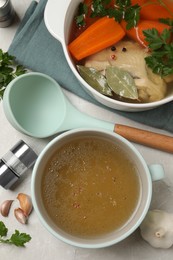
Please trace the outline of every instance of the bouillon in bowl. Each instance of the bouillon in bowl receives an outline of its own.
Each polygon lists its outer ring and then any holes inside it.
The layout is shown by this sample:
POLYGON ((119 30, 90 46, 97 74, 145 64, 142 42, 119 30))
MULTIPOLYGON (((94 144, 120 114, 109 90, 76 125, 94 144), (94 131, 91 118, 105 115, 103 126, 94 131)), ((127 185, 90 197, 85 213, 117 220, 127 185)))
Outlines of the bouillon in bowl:
POLYGON ((134 232, 140 224, 145 216, 149 208, 152 194, 152 180, 160 179, 164 176, 162 166, 157 164, 148 166, 142 157, 132 144, 121 136, 103 130, 83 128, 68 131, 58 136, 49 143, 41 153, 34 167, 32 177, 32 185, 31 183, 33 204, 40 220, 47 230, 57 238, 71 245, 86 248, 99 248, 109 246, 117 243, 124 239, 134 232))

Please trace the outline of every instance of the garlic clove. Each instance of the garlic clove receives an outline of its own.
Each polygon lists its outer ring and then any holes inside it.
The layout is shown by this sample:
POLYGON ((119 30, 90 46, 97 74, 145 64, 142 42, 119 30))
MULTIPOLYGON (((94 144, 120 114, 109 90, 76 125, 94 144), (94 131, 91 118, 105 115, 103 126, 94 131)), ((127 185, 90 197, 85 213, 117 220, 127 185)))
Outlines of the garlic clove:
POLYGON ((26 216, 21 208, 18 208, 14 210, 14 214, 17 220, 22 224, 26 224, 27 220, 27 217, 26 216))
POLYGON ((20 206, 22 210, 26 217, 28 217, 32 210, 32 208, 33 208, 31 199, 29 195, 23 193, 19 193, 17 197, 18 201, 19 199, 20 206))
POLYGON ((0 211, 2 216, 7 217, 9 213, 11 206, 11 205, 13 201, 14 200, 5 200, 0 206, 0 211))

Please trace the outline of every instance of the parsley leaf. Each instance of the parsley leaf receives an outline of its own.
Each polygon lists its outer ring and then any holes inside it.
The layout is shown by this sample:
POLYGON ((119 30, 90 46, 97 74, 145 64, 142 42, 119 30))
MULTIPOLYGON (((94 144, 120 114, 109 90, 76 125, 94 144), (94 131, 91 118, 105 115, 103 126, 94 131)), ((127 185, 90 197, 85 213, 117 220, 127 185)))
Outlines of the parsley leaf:
POLYGON ((10 239, 11 243, 17 246, 24 246, 25 243, 30 241, 31 239, 30 235, 29 235, 25 233, 21 233, 17 230, 16 229, 14 235, 13 233, 10 239))
POLYGON ((138 4, 134 4, 136 5, 130 6, 127 8, 126 7, 124 18, 127 23, 126 29, 128 30, 136 26, 137 26, 138 23, 140 18, 140 9, 141 9, 139 5, 138 4))
POLYGON ((3 52, 1 48, 0 50, 0 99, 4 98, 3 97, 3 94, 7 85, 15 78, 20 75, 25 73, 26 71, 22 65, 17 65, 15 61, 15 57, 11 55, 7 52, 3 52))
POLYGON ((7 235, 8 230, 4 223, 1 220, 0 222, 0 243, 12 244, 19 247, 21 246, 22 248, 25 244, 25 243, 29 242, 31 240, 31 236, 25 233, 21 233, 17 230, 15 230, 15 231, 11 236, 11 237, 7 239, 3 238, 4 237, 8 236, 7 235))
POLYGON ((92 8, 91 17, 102 17, 108 15, 109 9, 108 10, 107 5, 112 1, 110 0, 95 0, 93 1, 92 2, 92 8))
POLYGON ((164 29, 162 33, 160 35, 159 32, 154 28, 152 29, 144 30, 143 33, 146 38, 144 39, 148 42, 148 46, 151 51, 151 55, 145 58, 145 59, 147 66, 151 68, 154 73, 158 74, 162 77, 172 74, 173 74, 173 44, 170 40, 172 36, 172 28, 170 29, 164 29))
POLYGON ((107 11, 107 15, 111 18, 115 18, 116 21, 120 23, 122 19, 122 10, 118 9, 110 9, 107 11))
POLYGON ((160 33, 156 30, 158 29, 153 28, 152 29, 144 30, 143 33, 146 38, 145 39, 148 43, 148 47, 153 50, 155 50, 160 49, 163 45, 163 41, 159 34, 160 33))
POLYGON ((85 24, 85 17, 88 13, 88 6, 84 3, 80 3, 78 7, 78 15, 74 18, 76 19, 76 23, 80 28, 80 26, 84 26, 85 24))
POLYGON ((7 235, 8 229, 2 221, 0 221, 0 237, 3 237, 7 235))
POLYGON ((173 26, 173 20, 170 18, 165 18, 167 19, 163 18, 161 18, 158 20, 162 23, 166 24, 170 26, 173 26))

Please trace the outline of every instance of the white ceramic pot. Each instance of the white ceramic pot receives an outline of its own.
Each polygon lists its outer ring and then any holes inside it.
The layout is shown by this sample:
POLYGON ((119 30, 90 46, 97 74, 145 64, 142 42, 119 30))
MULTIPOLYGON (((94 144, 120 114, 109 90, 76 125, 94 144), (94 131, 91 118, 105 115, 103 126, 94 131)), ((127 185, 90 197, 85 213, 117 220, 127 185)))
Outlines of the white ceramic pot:
POLYGON ((173 88, 168 94, 165 98, 159 101, 148 103, 139 104, 123 102, 116 100, 110 98, 101 94, 84 81, 84 80, 79 74, 72 59, 67 50, 67 46, 69 39, 69 34, 72 21, 77 9, 77 7, 82 0, 65 0, 61 1, 53 0, 48 0, 45 10, 45 23, 48 30, 55 38, 61 42, 64 52, 67 61, 72 71, 86 92, 99 102, 108 107, 122 111, 134 112, 137 111, 143 111, 155 108, 169 102, 173 100, 173 88))

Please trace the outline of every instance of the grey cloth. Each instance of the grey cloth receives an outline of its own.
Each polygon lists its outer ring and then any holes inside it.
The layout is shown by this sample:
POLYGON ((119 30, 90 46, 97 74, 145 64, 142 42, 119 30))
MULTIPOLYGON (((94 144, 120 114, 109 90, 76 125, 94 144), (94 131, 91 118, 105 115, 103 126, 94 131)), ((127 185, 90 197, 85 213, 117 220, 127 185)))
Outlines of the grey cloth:
POLYGON ((144 124, 157 128, 163 129, 168 131, 173 132, 173 102, 171 102, 158 108, 152 110, 141 112, 121 112, 117 110, 109 108, 99 103, 90 96, 83 90, 78 81, 71 71, 66 61, 62 48, 61 43, 51 36, 46 27, 44 21, 44 11, 47 0, 40 0, 39 3, 33 1, 26 12, 24 17, 20 24, 20 25, 8 50, 10 54, 15 56, 17 61, 18 62, 33 71, 41 72, 46 74, 54 78, 62 87, 86 100, 111 111, 115 113, 120 114, 125 117, 144 124))

